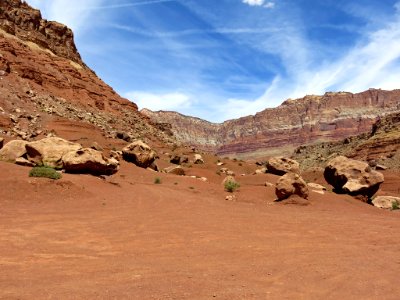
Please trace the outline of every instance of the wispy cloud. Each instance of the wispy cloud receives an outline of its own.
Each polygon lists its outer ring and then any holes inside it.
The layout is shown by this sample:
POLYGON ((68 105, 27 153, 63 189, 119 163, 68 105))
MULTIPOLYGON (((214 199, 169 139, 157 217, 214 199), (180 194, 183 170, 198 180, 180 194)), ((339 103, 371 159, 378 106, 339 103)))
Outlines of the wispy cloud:
POLYGON ((235 118, 248 114, 252 114, 263 109, 267 106, 277 105, 286 99, 302 97, 308 94, 322 94, 328 91, 343 91, 360 92, 370 88, 396 89, 400 87, 398 76, 400 72, 400 16, 398 3, 396 18, 381 28, 374 31, 364 32, 363 40, 338 59, 333 61, 326 61, 316 66, 300 63, 310 60, 303 57, 312 55, 312 50, 307 47, 309 41, 297 34, 292 34, 291 39, 297 40, 298 46, 294 49, 307 49, 304 54, 291 52, 287 47, 280 43, 275 44, 276 52, 280 54, 290 76, 285 77, 279 74, 271 81, 263 95, 256 99, 228 99, 229 105, 217 106, 217 109, 224 113, 226 119, 235 118), (295 66, 291 65, 292 61, 298 62, 295 66))
POLYGON ((275 2, 268 1, 262 0, 242 0, 243 3, 252 6, 258 6, 267 8, 271 9, 275 7, 275 2))
POLYGON ((139 35, 149 37, 168 38, 189 36, 193 35, 216 34, 256 34, 277 32, 280 30, 276 28, 226 28, 226 27, 207 29, 188 29, 176 31, 152 31, 134 27, 116 24, 112 24, 107 25, 112 28, 127 31, 139 35))
POLYGON ((178 0, 150 0, 148 1, 141 1, 129 3, 117 4, 113 5, 93 6, 86 7, 85 9, 90 10, 110 9, 116 9, 132 7, 148 5, 163 3, 170 2, 175 2, 178 0))
POLYGON ((170 93, 158 94, 138 91, 134 91, 125 93, 125 97, 136 103, 140 109, 147 108, 153 110, 163 110, 172 111, 181 110, 190 106, 193 101, 192 97, 186 94, 178 92, 170 93))

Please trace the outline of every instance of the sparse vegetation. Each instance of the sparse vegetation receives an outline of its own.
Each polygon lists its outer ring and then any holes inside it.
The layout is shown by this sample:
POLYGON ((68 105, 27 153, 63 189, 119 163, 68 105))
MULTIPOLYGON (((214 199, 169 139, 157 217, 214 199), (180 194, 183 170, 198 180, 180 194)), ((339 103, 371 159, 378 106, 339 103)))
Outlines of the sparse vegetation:
POLYGON ((231 193, 233 192, 240 187, 240 184, 236 182, 232 181, 229 181, 225 182, 224 186, 226 191, 231 193))
POLYGON ((161 184, 162 183, 161 178, 157 177, 154 179, 154 184, 161 184))
POLYGON ((396 200, 397 201, 393 201, 392 204, 392 210, 396 210, 400 209, 400 203, 396 200))
POLYGON ((29 177, 38 177, 47 178, 55 180, 61 179, 62 175, 59 173, 53 168, 46 166, 36 166, 38 167, 33 167, 29 173, 29 177))
POLYGON ((189 189, 193 189, 192 190, 196 188, 192 187, 194 186, 190 186, 189 189))

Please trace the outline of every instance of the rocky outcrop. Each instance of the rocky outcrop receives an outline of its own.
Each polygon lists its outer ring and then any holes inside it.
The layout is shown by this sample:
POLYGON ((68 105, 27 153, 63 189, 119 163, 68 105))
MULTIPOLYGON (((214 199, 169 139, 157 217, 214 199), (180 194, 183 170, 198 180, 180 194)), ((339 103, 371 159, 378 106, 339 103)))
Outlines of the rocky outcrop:
POLYGON ((62 159, 65 154, 72 151, 77 151, 83 147, 79 144, 68 141, 58 137, 50 137, 46 138, 26 144, 26 148, 27 154, 29 160, 37 165, 44 165, 55 168, 60 169, 63 167, 63 163, 62 159))
POLYGON ((1 138, 0 136, 0 151, 3 147, 4 143, 4 138, 1 138))
POLYGON ((62 165, 66 172, 73 173, 99 175, 111 175, 117 172, 119 168, 119 162, 113 158, 108 159, 99 151, 89 148, 82 148, 84 149, 74 150, 67 153, 62 156, 62 165))
POLYGON ((320 141, 334 141, 369 131, 379 117, 392 112, 400 111, 400 90, 388 91, 372 89, 358 94, 346 93, 327 93, 322 96, 307 96, 303 98, 294 100, 288 100, 278 107, 267 109, 254 115, 217 124, 171 112, 152 112, 148 110, 142 110, 142 113, 147 115, 155 122, 170 123, 175 136, 183 143, 214 151, 221 155, 227 154, 248 155, 271 155, 291 153, 295 147, 320 141))
POLYGON ((69 59, 83 66, 83 63, 74 42, 73 32, 65 25, 55 22, 47 21, 42 18, 40 11, 32 8, 23 1, 17 0, 2 0, 0 3, 0 27, 6 32, 26 41, 32 42, 45 49, 48 49, 58 56, 69 59))
POLYGON ((278 179, 275 188, 275 193, 278 199, 279 200, 283 200, 288 198, 293 195, 297 195, 304 199, 308 199, 309 194, 309 190, 307 184, 300 175, 293 173, 287 173, 278 179))
POLYGON ((122 149, 122 154, 125 161, 133 163, 138 166, 143 168, 147 168, 151 166, 156 159, 156 155, 155 151, 150 148, 147 144, 140 140, 136 140, 122 149))
POLYGON ((27 142, 22 140, 13 140, 4 145, 4 146, 0 151, 0 161, 11 162, 15 162, 17 158, 21 157, 25 155, 26 155, 26 150, 25 145, 26 147, 27 142))
POLYGON ((296 161, 286 157, 271 157, 266 163, 266 168, 267 168, 266 172, 281 176, 285 174, 290 172, 300 174, 300 172, 299 163, 296 161))
POLYGON ((377 192, 380 186, 384 181, 384 176, 380 173, 371 169, 368 163, 347 158, 343 156, 339 156, 329 161, 325 169, 324 174, 325 180, 334 187, 337 192, 341 193, 345 193, 356 196, 364 196, 369 199, 377 192))

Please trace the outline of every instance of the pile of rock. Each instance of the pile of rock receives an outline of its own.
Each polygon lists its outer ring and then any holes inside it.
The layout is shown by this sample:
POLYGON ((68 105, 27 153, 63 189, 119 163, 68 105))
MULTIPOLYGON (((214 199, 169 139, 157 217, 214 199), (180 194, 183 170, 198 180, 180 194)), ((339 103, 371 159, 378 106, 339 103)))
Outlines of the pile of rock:
POLYGON ((0 151, 0 160, 28 166, 37 166, 44 165, 52 167, 56 169, 63 169, 67 172, 76 173, 86 173, 96 175, 110 175, 116 173, 119 168, 119 162, 113 158, 106 158, 102 152, 89 148, 84 148, 79 144, 70 142, 58 137, 49 137, 38 141, 30 142, 19 140, 13 140, 6 144, 0 151))

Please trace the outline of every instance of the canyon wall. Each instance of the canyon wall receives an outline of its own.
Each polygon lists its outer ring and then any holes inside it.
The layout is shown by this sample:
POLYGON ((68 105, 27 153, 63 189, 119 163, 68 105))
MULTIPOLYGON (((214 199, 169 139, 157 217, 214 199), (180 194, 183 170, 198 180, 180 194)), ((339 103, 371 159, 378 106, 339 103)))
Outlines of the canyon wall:
POLYGON ((148 116, 155 122, 166 122, 171 124, 172 130, 180 142, 198 147, 203 149, 212 150, 221 155, 235 155, 241 157, 248 157, 291 153, 296 146, 319 142, 340 140, 347 137, 370 131, 373 125, 379 117, 393 112, 400 111, 400 90, 388 91, 371 89, 365 92, 354 94, 345 92, 335 93, 327 93, 322 96, 307 96, 303 98, 294 100, 287 100, 277 107, 267 109, 254 115, 232 120, 219 124, 215 124, 195 118, 185 116, 172 112, 152 112, 144 109, 142 113, 148 116))

